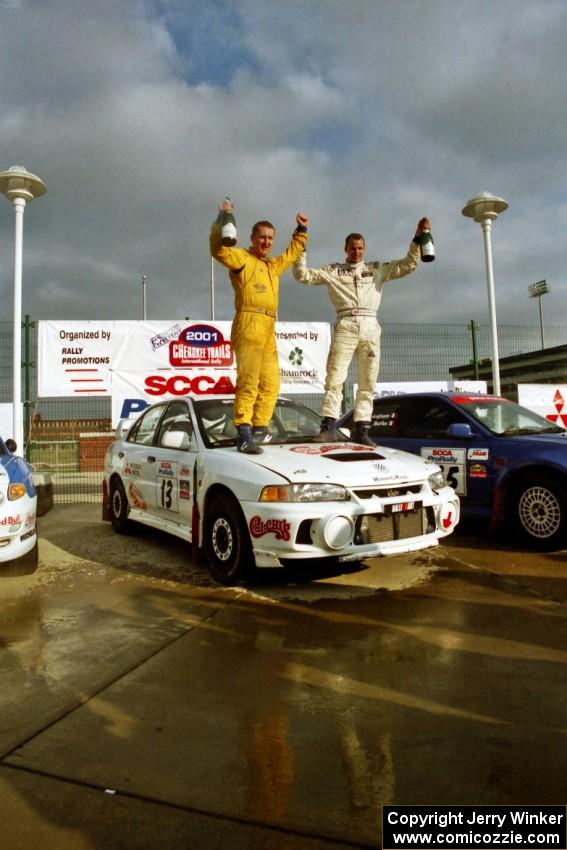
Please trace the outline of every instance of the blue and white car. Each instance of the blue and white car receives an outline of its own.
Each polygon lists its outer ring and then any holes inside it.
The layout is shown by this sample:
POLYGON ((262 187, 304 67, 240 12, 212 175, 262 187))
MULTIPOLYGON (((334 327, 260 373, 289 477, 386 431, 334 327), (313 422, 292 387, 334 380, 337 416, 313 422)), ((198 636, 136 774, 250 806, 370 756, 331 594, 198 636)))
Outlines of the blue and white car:
MULTIPOLYGON (((460 496, 463 518, 489 522, 493 531, 504 526, 512 531, 514 538, 540 550, 557 550, 567 546, 567 430, 518 404, 498 397, 454 392, 429 392, 385 396, 374 400, 370 436, 376 443, 414 453, 441 466, 447 481, 460 496)), ((348 433, 354 421, 351 410, 338 423, 348 433)))
POLYGON ((263 454, 246 454, 236 451, 233 418, 233 397, 209 396, 159 402, 146 409, 134 423, 118 424, 117 439, 106 452, 103 492, 103 515, 119 534, 127 531, 132 520, 169 532, 191 543, 195 556, 203 550, 214 577, 223 584, 234 584, 257 567, 280 567, 292 561, 323 559, 344 562, 429 548, 454 530, 459 518, 459 500, 453 489, 445 484, 439 466, 404 452, 381 447, 373 449, 350 443, 343 437, 332 444, 316 443, 321 419, 308 408, 287 399, 279 399, 269 428, 271 441, 263 446, 263 454))
POLYGON ((34 572, 38 565, 38 550, 36 524, 37 506, 37 496, 31 469, 24 459, 12 453, 4 441, 0 438, 0 575, 5 574, 20 575, 34 572))

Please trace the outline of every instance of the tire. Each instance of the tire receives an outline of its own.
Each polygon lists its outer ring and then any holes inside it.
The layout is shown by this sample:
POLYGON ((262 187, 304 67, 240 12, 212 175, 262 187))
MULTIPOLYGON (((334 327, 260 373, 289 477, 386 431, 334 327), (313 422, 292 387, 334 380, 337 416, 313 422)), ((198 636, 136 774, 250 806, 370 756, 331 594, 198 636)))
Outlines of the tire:
POLYGON ((209 567, 215 579, 220 583, 228 586, 237 584, 241 579, 250 578, 255 568, 254 558, 250 538, 240 508, 234 499, 227 495, 216 495, 207 507, 204 528, 203 546, 209 567))
POLYGON ((0 575, 7 576, 21 576, 33 574, 37 571, 39 561, 38 558, 38 544, 36 540, 34 547, 27 553, 19 558, 8 561, 0 564, 0 575))
POLYGON ((563 548, 567 541, 567 489, 565 485, 546 473, 533 473, 521 480, 512 498, 512 527, 524 541, 540 551, 551 551, 563 548))
POLYGON ((128 518, 129 508, 127 497, 122 482, 117 478, 113 478, 110 483, 109 508, 111 523, 115 532, 119 534, 127 534, 131 527, 131 522, 128 518))

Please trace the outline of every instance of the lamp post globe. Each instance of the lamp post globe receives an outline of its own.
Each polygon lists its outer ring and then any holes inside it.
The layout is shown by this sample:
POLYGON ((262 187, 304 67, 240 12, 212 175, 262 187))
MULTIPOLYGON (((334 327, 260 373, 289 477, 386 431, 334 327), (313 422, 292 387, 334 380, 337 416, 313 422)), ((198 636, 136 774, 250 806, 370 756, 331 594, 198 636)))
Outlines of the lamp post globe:
POLYGON ((504 199, 487 192, 482 192, 470 199, 462 210, 464 216, 472 219, 481 225, 484 239, 485 259, 487 290, 491 328, 492 356, 493 390, 495 395, 501 395, 497 328, 492 258, 491 233, 491 223, 496 220, 499 215, 507 209, 509 205, 504 199))
POLYGON ((23 414, 21 400, 21 328, 22 306, 22 267, 23 245, 23 217, 26 204, 47 192, 47 187, 38 176, 29 172, 22 166, 14 166, 6 171, 0 172, 0 190, 12 204, 14 212, 14 230, 13 337, 13 432, 12 436, 20 453, 24 452, 23 414))

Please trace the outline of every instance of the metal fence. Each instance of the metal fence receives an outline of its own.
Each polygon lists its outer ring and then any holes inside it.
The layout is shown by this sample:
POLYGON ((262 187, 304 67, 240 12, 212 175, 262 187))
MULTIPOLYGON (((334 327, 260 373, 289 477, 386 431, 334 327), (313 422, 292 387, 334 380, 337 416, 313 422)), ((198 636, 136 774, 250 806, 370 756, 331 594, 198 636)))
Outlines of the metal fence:
MULTIPOLYGON (((111 400, 107 398, 37 398, 37 326, 28 316, 23 323, 22 346, 24 417, 26 441, 26 457, 37 466, 51 469, 54 481, 55 499, 59 503, 96 502, 100 498, 104 452, 112 437, 111 422, 111 400)), ((449 369, 491 357, 490 326, 471 322, 464 324, 433 324, 403 323, 382 325, 382 335, 380 381, 391 382, 430 380, 450 380, 449 369)), ((536 326, 502 325, 498 327, 500 357, 536 351, 541 348, 540 328, 536 326)), ((12 322, 0 322, 0 356, 3 368, 0 374, 0 404, 10 402, 12 398, 12 322)), ((567 327, 546 327, 546 347, 567 343, 567 327)), ((353 386, 356 382, 356 367, 352 363, 345 386, 344 405, 347 410, 353 402, 353 386)), ((301 394, 297 399, 317 411, 321 401, 321 394, 301 394)))

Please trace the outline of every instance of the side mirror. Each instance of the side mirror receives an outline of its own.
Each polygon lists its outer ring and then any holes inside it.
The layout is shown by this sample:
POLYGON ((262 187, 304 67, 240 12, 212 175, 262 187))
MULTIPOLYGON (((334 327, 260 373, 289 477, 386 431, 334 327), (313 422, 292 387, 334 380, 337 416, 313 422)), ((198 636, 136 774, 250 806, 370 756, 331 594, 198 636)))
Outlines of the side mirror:
POLYGON ((447 434, 449 438, 460 439, 474 439, 476 436, 468 423, 452 423, 447 430, 447 434))
POLYGON ((190 438, 186 431, 176 430, 172 430, 166 432, 161 439, 160 447, 182 450, 188 450, 190 446, 190 438))

